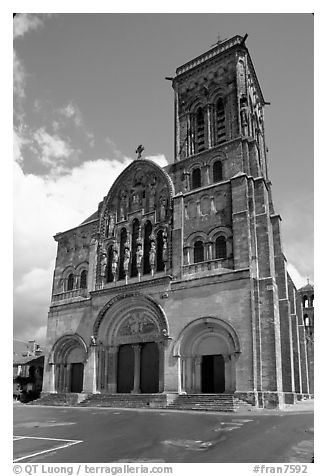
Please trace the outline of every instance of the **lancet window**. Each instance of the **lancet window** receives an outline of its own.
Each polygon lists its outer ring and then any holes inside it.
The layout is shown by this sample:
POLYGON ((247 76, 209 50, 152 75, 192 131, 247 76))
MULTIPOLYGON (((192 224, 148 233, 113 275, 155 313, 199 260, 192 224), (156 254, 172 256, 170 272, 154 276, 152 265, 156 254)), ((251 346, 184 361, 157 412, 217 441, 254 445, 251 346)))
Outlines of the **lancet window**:
POLYGON ((147 221, 144 228, 144 254, 143 273, 148 275, 151 271, 150 260, 150 253, 151 245, 150 236, 152 232, 152 225, 150 221, 147 221))
POLYGON ((132 232, 132 250, 131 271, 131 277, 133 277, 138 275, 137 262, 137 254, 136 256, 137 250, 137 240, 139 236, 139 221, 140 220, 136 219, 133 221, 132 232))
POLYGON ((226 238, 223 236, 218 236, 215 242, 215 251, 216 259, 226 259, 227 255, 226 242, 226 238))
POLYGON ((222 180, 223 180, 223 171, 222 162, 219 160, 218 160, 214 162, 213 167, 213 182, 218 182, 222 180))
POLYGON ((70 273, 67 280, 67 291, 73 290, 74 288, 74 277, 73 273, 70 273))
POLYGON ((192 189, 198 188, 201 187, 201 169, 197 167, 198 168, 194 168, 192 172, 191 181, 192 189))
POLYGON ((163 241, 164 243, 163 236, 163 230, 159 230, 157 234, 157 271, 159 272, 164 270, 165 266, 163 258, 163 241))
POLYGON ((87 287, 87 270, 83 270, 81 273, 80 278, 80 288, 82 289, 86 289, 87 287))
POLYGON ((119 263, 118 280, 124 279, 125 275, 124 266, 124 247, 127 240, 127 232, 126 228, 122 228, 121 232, 120 233, 119 254, 119 263))
POLYGON ((204 261, 204 246, 202 241, 199 240, 194 243, 194 263, 196 263, 204 261))

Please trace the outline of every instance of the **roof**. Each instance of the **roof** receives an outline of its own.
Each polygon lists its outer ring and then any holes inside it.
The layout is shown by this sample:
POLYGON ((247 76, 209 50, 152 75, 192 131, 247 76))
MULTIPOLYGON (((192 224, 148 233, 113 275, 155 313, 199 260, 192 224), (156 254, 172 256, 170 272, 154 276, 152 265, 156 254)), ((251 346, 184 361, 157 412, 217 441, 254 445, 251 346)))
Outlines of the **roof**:
POLYGON ((36 365, 37 363, 39 364, 43 363, 44 358, 44 354, 40 354, 42 355, 34 356, 26 356, 24 357, 20 355, 14 355, 13 362, 14 365, 24 365, 28 363, 30 364, 34 362, 36 365))
POLYGON ((96 211, 82 222, 81 225, 84 224, 85 224, 94 220, 98 219, 98 211, 96 211))
POLYGON ((309 292, 314 291, 314 286, 308 282, 307 284, 299 289, 299 291, 304 292, 309 292))

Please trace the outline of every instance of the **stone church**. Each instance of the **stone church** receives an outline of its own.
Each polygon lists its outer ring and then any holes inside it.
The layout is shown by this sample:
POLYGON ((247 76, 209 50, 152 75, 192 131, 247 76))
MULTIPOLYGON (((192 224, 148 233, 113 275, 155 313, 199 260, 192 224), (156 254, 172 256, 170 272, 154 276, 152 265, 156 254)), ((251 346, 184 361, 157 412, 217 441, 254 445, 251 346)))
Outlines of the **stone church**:
POLYGON ((115 181, 93 215, 75 228, 56 234, 54 238, 58 244, 47 333, 47 354, 44 372, 43 395, 60 394, 97 395, 124 399, 137 398, 151 406, 166 406, 185 396, 229 395, 259 407, 282 406, 313 394, 313 377, 312 340, 308 339, 309 320, 304 321, 302 297, 297 291, 287 271, 280 235, 280 217, 274 209, 268 172, 264 120, 265 101, 244 37, 237 35, 216 45, 208 51, 177 68, 175 77, 171 78, 175 101, 175 149, 173 162, 163 168, 142 156, 143 146, 138 146, 136 158, 115 181))

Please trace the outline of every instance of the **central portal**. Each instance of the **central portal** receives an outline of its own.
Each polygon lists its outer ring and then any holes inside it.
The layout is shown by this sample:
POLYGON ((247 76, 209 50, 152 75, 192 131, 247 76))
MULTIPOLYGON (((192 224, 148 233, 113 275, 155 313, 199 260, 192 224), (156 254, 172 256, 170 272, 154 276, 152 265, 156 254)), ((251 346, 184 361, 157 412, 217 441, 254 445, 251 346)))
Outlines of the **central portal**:
POLYGON ((202 367, 201 378, 201 385, 202 393, 223 393, 225 390, 225 364, 224 359, 222 355, 203 355, 201 367, 202 367))
POLYGON ((154 342, 147 342, 149 343, 138 344, 120 345, 118 353, 117 391, 117 393, 155 393, 159 392, 159 355, 158 344, 154 342))

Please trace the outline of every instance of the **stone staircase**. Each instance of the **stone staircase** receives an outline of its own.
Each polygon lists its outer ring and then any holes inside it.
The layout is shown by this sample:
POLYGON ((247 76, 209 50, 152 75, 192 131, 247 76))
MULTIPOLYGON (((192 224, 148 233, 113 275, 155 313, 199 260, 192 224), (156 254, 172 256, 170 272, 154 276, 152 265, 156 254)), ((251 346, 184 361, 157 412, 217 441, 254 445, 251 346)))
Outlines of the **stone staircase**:
POLYGON ((82 394, 74 393, 42 393, 40 398, 34 400, 27 403, 29 405, 35 405, 56 406, 76 406, 79 401, 79 396, 82 394))
POLYGON ((126 408, 167 408, 167 394, 132 394, 130 393, 126 394, 120 393, 122 394, 89 394, 85 400, 78 405, 80 407, 103 407, 126 408))
POLYGON ((189 410, 212 411, 223 412, 235 412, 239 410, 251 411, 253 409, 252 405, 241 400, 231 394, 183 394, 178 396, 173 402, 168 405, 168 409, 189 410))
POLYGON ((231 394, 184 394, 180 395, 172 394, 133 394, 129 393, 123 394, 89 394, 67 393, 42 393, 40 398, 27 403, 29 405, 62 406, 95 407, 130 408, 153 408, 177 410, 190 410, 209 411, 224 412, 251 411, 255 408, 250 404, 243 401, 231 394))

